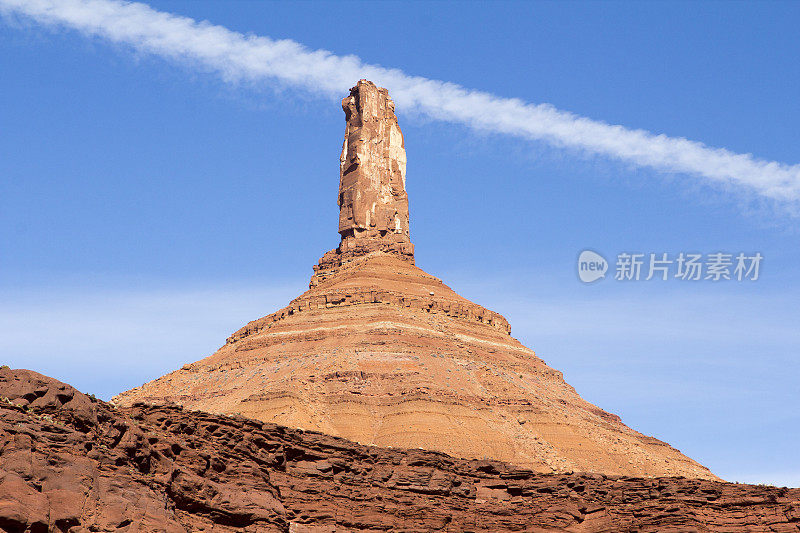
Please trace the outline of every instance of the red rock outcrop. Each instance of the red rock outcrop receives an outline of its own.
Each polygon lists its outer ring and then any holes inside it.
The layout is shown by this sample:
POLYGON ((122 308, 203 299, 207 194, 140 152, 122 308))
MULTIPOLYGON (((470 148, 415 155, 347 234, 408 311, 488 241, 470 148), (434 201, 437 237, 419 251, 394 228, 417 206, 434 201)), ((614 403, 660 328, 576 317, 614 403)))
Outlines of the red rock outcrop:
POLYGON ((341 242, 337 248, 326 253, 314 267, 315 273, 310 282, 312 288, 334 273, 344 263, 369 253, 379 251, 392 254, 413 264, 414 260, 414 247, 410 240, 408 199, 405 188, 406 180, 406 156, 403 137, 394 110, 394 104, 386 89, 377 87, 371 82, 361 79, 342 102, 346 120, 346 127, 340 163, 340 179, 338 199, 341 242))
POLYGON ((315 533, 371 531, 574 532, 798 532, 800 528, 800 490, 678 478, 615 477, 597 474, 540 474, 497 461, 465 460, 427 451, 364 446, 342 439, 258 421, 185 410, 175 406, 138 405, 120 409, 86 396, 67 385, 30 371, 0 369, 0 530, 13 533, 114 531, 129 532, 270 532, 315 533))
POLYGON ((716 479, 709 470, 663 442, 634 431, 615 416, 583 400, 561 375, 511 336, 507 319, 463 298, 439 280, 416 267, 409 235, 403 139, 387 92, 362 79, 343 103, 347 128, 340 166, 339 217, 340 247, 325 254, 316 267, 308 290, 278 312, 253 321, 234 333, 215 354, 114 398, 121 407, 139 402, 173 402, 193 409, 248 417, 321 432, 370 445, 423 448, 469 459, 494 458, 539 472, 593 472, 616 475, 669 476, 716 479))

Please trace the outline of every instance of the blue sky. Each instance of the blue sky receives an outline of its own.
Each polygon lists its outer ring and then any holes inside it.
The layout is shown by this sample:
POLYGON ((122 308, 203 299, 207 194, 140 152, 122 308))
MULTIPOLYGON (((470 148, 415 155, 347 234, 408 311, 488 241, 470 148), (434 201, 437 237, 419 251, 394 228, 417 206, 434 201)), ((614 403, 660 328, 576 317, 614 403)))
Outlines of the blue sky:
MULTIPOLYGON (((242 323, 274 311, 304 289, 317 258, 336 245, 338 162, 344 123, 337 95, 262 78, 231 82, 199 62, 168 58, 8 14, 0 24, 0 314, 0 359, 9 365, 36 369, 106 398, 213 352, 242 323)), ((475 129, 397 104, 407 149, 412 238, 416 245, 417 264, 464 295, 509 317, 513 334, 566 376, 584 397, 617 414, 635 429, 664 439, 727 479, 800 486, 798 365, 800 297, 797 201, 776 202, 736 183, 716 184, 688 172, 673 172, 541 140, 475 129), (757 282, 615 282, 612 278, 584 286, 574 272, 577 254, 588 247, 612 259, 620 252, 761 252, 765 259, 757 282)), ((800 11, 798 3, 318 3, 206 2, 151 1, 152 8, 210 22, 237 32, 287 39, 361 61, 533 104, 545 103, 590 119, 693 141, 785 165, 800 163, 800 44, 795 37, 800 11)))

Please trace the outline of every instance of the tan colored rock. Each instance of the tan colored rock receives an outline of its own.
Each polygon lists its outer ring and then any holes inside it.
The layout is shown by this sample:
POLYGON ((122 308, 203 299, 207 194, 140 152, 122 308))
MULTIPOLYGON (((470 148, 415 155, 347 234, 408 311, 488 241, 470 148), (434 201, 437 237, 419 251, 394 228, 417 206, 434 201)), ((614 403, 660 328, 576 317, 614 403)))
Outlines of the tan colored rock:
POLYGON ((339 231, 344 239, 385 238, 389 235, 399 235, 402 240, 409 243, 409 223, 408 200, 405 189, 406 159, 403 136, 394 113, 394 104, 385 89, 376 87, 373 83, 361 80, 342 103, 347 123, 340 164, 339 206, 340 210, 339 231))
POLYGON ((340 247, 323 255, 311 281, 310 289, 277 312, 251 322, 233 334, 215 354, 114 398, 121 407, 139 402, 174 402, 186 407, 216 413, 233 414, 343 437, 363 444, 437 450, 460 458, 501 460, 538 472, 593 472, 618 475, 671 476, 717 479, 709 470, 663 442, 632 430, 616 416, 583 400, 563 377, 510 335, 507 319, 463 298, 439 280, 414 265, 405 189, 405 156, 401 135, 387 92, 362 79, 343 103, 347 122, 340 177, 340 247))
POLYGON ((346 120, 346 127, 340 163, 340 181, 338 193, 340 246, 322 256, 311 280, 311 287, 321 282, 345 262, 372 252, 379 251, 394 254, 406 261, 414 263, 413 246, 410 240, 408 198, 405 190, 406 176, 406 155, 403 138, 394 110, 394 104, 386 89, 377 87, 371 82, 361 79, 342 102, 346 120))

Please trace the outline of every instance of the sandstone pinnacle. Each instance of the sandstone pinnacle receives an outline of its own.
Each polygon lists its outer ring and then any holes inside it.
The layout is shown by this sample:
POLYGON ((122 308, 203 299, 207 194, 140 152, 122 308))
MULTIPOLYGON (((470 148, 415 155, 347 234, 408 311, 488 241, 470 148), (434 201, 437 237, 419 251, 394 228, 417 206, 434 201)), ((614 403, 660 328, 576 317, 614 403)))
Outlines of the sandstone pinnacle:
POLYGON ((310 283, 313 286, 330 276, 342 263, 376 251, 393 254, 406 261, 414 262, 414 247, 410 240, 408 199, 405 188, 406 178, 406 155, 402 134, 394 110, 394 104, 386 89, 377 87, 370 81, 360 80, 341 103, 347 120, 340 162, 340 176, 338 196, 340 245, 321 258, 310 283))
POLYGON ((405 189, 406 158, 402 135, 388 91, 362 79, 342 102, 346 120, 344 145, 340 159, 338 247, 324 254, 315 267, 308 290, 279 311, 250 322, 232 334, 216 353, 114 398, 123 407, 140 401, 156 403, 170 402, 211 413, 234 414, 346 438, 362 444, 435 450, 466 459, 497 459, 539 472, 590 472, 619 475, 664 476, 717 479, 709 470, 665 443, 632 430, 617 417, 582 399, 561 375, 513 337, 505 317, 463 298, 440 280, 416 267, 409 229, 408 200, 405 189))

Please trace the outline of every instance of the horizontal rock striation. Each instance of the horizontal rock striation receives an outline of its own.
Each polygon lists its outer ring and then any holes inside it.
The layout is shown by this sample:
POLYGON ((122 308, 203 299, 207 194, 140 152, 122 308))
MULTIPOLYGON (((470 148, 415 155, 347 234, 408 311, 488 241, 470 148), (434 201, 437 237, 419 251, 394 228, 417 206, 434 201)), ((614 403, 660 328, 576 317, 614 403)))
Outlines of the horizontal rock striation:
POLYGON ((304 311, 372 304, 381 304, 478 322, 492 326, 510 335, 510 326, 507 320, 501 315, 460 297, 440 280, 406 264, 399 264, 393 272, 383 267, 394 262, 379 253, 371 253, 352 262, 325 279, 335 283, 316 284, 308 291, 291 301, 289 305, 274 313, 250 322, 231 335, 226 342, 231 344, 270 327, 274 323, 304 311), (373 267, 375 271, 361 285, 352 284, 352 278, 359 276, 373 267), (348 279, 349 283, 343 287, 334 281, 348 279), (392 284, 397 286, 392 289, 386 287, 392 284))
POLYGON ((619 477, 596 474, 542 474, 496 461, 457 459, 438 452, 365 446, 334 437, 239 417, 221 416, 169 406, 137 405, 122 409, 87 397, 69 386, 32 371, 0 369, 0 530, 14 533, 114 531, 131 532, 279 532, 312 533, 381 531, 404 532, 443 531, 503 532, 509 531, 640 532, 798 532, 800 528, 800 490, 678 478, 619 477))
MULTIPOLYGON (((249 324, 214 354, 114 398, 121 405, 170 401, 195 409, 219 413, 236 413, 265 421, 327 433, 370 445, 416 447, 437 450, 459 457, 499 459, 541 472, 591 471, 623 475, 678 475, 713 478, 709 471, 665 443, 631 430, 617 417, 583 400, 563 379, 562 373, 547 366, 535 353, 510 336, 505 328, 419 308, 381 303, 311 305, 275 321, 269 318, 249 324)), ((357 290, 402 293, 407 298, 437 298, 463 306, 474 305, 416 267, 389 254, 376 254, 355 262, 307 293, 313 295, 357 290)))
POLYGON ((415 265, 409 230, 405 148, 388 91, 362 79, 342 102, 346 120, 345 140, 340 161, 338 247, 324 255, 316 266, 307 291, 279 311, 249 323, 231 335, 216 353, 115 397, 118 405, 173 402, 188 408, 223 414, 239 414, 258 420, 317 431, 369 445, 430 449, 467 459, 496 458, 536 472, 594 472, 613 475, 670 476, 717 479, 709 470, 665 443, 630 429, 617 417, 582 399, 560 374, 511 336, 507 319, 464 298, 415 265))

